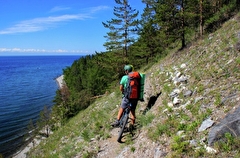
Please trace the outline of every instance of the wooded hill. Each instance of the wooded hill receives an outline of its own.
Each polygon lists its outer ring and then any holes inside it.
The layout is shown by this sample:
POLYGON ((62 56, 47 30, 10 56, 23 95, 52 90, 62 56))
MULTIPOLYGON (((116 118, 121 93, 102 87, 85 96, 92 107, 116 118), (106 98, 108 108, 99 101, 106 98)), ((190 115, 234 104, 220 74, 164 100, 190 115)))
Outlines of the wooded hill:
POLYGON ((177 49, 181 50, 185 48, 195 40, 203 37, 221 27, 222 23, 230 18, 238 12, 240 7, 240 0, 187 0, 181 1, 171 0, 165 1, 145 0, 141 1, 146 5, 140 19, 137 19, 138 11, 132 8, 127 0, 116 0, 116 5, 113 11, 113 18, 111 21, 103 22, 103 26, 110 29, 106 36, 106 43, 104 43, 108 51, 106 52, 97 52, 93 55, 88 55, 77 60, 73 63, 71 67, 66 68, 63 72, 65 81, 67 86, 56 92, 55 103, 52 114, 55 118, 54 122, 63 122, 75 115, 81 110, 89 106, 97 96, 101 96, 111 90, 113 87, 118 86, 119 80, 123 74, 123 68, 125 64, 132 64, 136 71, 145 66, 149 67, 161 58, 167 55, 170 49, 177 49))
MULTIPOLYGON (((210 146, 213 139, 209 138, 211 132, 228 113, 232 119, 233 110, 240 109, 239 101, 240 99, 240 59, 239 55, 240 41, 239 33, 240 27, 240 15, 238 14, 223 24, 221 28, 205 37, 201 39, 194 41, 191 46, 180 51, 177 48, 169 51, 169 54, 151 66, 147 65, 138 71, 146 74, 144 102, 139 102, 136 111, 137 117, 135 134, 124 133, 123 143, 117 143, 117 137, 119 128, 111 128, 110 125, 116 118, 121 98, 121 93, 118 86, 113 89, 103 96, 94 100, 86 109, 82 110, 47 138, 33 148, 28 157, 81 157, 85 158, 92 157, 104 158, 123 157, 213 157, 239 157, 240 138, 235 136, 240 133, 236 130, 238 126, 228 126, 224 121, 223 125, 228 128, 230 133, 225 133, 214 146, 210 146), (203 126, 204 122, 208 122, 208 125, 203 126)), ((236 115, 239 123, 240 114, 236 115)), ((217 134, 220 132, 212 132, 217 134)), ((34 140, 37 142, 38 138, 34 140)))
MULTIPOLYGON (((115 61, 107 62, 115 56, 114 52, 107 52, 89 56, 74 62, 75 68, 71 67, 65 70, 70 74, 75 71, 81 73, 78 68, 84 68, 86 74, 90 74, 84 66, 89 64, 88 67, 93 68, 90 62, 100 64, 102 68, 96 66, 97 70, 103 73, 109 72, 112 76, 107 73, 112 79, 101 93, 96 93, 88 92, 91 88, 87 86, 90 81, 83 78, 72 80, 75 76, 74 75, 65 82, 72 84, 76 81, 84 85, 79 86, 75 82, 75 86, 85 87, 84 91, 77 92, 74 86, 72 88, 64 88, 59 91, 56 100, 59 104, 53 107, 53 115, 55 110, 60 113, 53 118, 68 118, 67 122, 62 121, 62 125, 56 123, 53 125, 59 125, 48 138, 32 149, 29 153, 29 157, 100 157, 110 157, 239 157, 240 140, 227 132, 224 136, 226 141, 218 142, 213 146, 209 147, 208 140, 209 129, 212 124, 203 130, 199 128, 205 120, 210 120, 215 123, 219 123, 224 116, 239 107, 239 98, 240 94, 239 79, 240 73, 239 69, 240 63, 239 53, 240 49, 240 39, 239 35, 240 25, 240 14, 236 12, 238 14, 226 22, 221 24, 216 31, 205 33, 201 38, 197 38, 188 43, 186 47, 182 49, 181 41, 177 40, 164 50, 165 55, 160 58, 157 54, 146 63, 143 59, 141 68, 136 68, 141 72, 146 73, 145 92, 145 102, 139 102, 137 109, 136 132, 134 135, 128 134, 124 137, 124 143, 120 144, 116 140, 118 129, 111 129, 110 124, 116 117, 119 104, 121 100, 121 94, 118 87, 122 69, 122 65, 116 65, 115 61), (107 71, 111 64, 120 69, 110 69, 115 71, 107 71), (82 97, 86 97, 87 102, 81 102, 82 97), (92 59, 101 59, 105 62, 98 62, 92 59), (115 74, 119 70, 119 77, 115 74), (77 63, 86 63, 85 65, 81 65, 77 63), (104 56, 107 58, 96 58, 104 56), (77 108, 81 110, 77 113, 77 108), (71 118, 75 113, 78 114, 71 118), (87 58, 91 59, 87 62, 87 58), (82 103, 86 103, 84 107, 82 103)), ((95 79, 102 77, 96 74, 95 79)), ((126 61, 130 62, 128 57, 126 61)), ((130 61, 135 63, 134 59, 130 61)))

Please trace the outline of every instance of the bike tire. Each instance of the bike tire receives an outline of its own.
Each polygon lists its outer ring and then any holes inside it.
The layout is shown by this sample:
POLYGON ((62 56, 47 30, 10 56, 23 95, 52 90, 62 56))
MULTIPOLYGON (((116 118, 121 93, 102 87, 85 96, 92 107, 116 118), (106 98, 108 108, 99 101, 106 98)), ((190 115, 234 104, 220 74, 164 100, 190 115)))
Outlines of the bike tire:
POLYGON ((129 116, 128 115, 124 117, 123 124, 119 132, 119 133, 117 141, 120 143, 121 141, 122 135, 124 131, 126 125, 128 121, 129 116))

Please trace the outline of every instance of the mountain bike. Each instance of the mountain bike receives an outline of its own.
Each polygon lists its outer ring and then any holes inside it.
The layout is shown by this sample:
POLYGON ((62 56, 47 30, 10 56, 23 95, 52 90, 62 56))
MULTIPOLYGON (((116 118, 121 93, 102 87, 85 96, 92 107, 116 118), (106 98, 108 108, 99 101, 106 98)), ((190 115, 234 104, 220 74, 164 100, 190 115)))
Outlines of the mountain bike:
POLYGON ((131 110, 131 105, 128 105, 128 107, 124 109, 124 111, 121 118, 119 122, 120 122, 119 127, 120 127, 120 131, 119 132, 117 141, 120 143, 123 141, 121 141, 123 132, 127 130, 131 132, 132 129, 127 126, 129 118, 130 108, 131 110))

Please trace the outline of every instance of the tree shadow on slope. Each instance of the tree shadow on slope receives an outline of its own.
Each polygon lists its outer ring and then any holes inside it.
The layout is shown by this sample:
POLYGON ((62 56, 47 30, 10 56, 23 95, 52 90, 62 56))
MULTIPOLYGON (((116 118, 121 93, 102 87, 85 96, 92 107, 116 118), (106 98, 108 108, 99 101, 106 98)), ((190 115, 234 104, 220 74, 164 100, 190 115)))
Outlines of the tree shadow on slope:
POLYGON ((161 92, 156 95, 152 96, 151 96, 145 109, 144 109, 142 114, 145 115, 147 112, 148 111, 154 106, 156 101, 161 94, 161 92))

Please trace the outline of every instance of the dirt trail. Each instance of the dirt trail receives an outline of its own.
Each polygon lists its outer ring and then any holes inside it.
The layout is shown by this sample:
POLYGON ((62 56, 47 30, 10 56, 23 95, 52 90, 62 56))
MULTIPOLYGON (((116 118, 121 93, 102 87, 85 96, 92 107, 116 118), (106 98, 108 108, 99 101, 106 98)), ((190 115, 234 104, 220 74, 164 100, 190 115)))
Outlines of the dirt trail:
MULTIPOLYGON (((131 136, 131 135, 129 132, 123 133, 122 143, 117 142, 118 134, 120 129, 118 128, 114 128, 111 132, 111 138, 104 140, 99 142, 99 145, 100 149, 98 155, 97 153, 97 158, 112 158, 119 157, 117 158, 124 157, 125 154, 127 154, 127 150, 129 150, 129 148, 125 145, 126 141, 126 137, 131 136)), ((133 139, 131 140, 136 140, 138 137, 140 133, 140 129, 135 129, 133 133, 134 133, 131 138, 133 139)))
POLYGON ((98 154, 97 155, 98 158, 110 158, 117 157, 117 156, 120 151, 121 147, 121 143, 118 143, 117 140, 119 128, 115 128, 111 131, 110 135, 111 133, 111 138, 104 140, 99 142, 100 150, 98 154))
MULTIPOLYGON (((117 142, 118 134, 120 129, 118 128, 113 128, 110 133, 111 137, 111 138, 104 140, 99 141, 98 143, 99 151, 97 155, 97 158, 119 158, 126 157, 126 155, 130 156, 130 155, 134 157, 138 157, 138 152, 132 153, 130 148, 128 144, 127 146, 125 142, 126 141, 126 137, 130 136, 130 134, 129 132, 123 133, 123 137, 122 139, 123 143, 121 143, 117 142)), ((148 102, 148 97, 149 99, 152 94, 150 93, 152 92, 151 90, 152 88, 150 82, 150 78, 148 78, 149 74, 146 74, 145 85, 145 98, 146 96, 145 102, 139 102, 138 105, 137 115, 141 115, 143 110, 147 108, 146 107, 148 102)), ((132 139, 134 143, 131 145, 136 147, 134 148, 142 148, 138 146, 144 146, 146 142, 145 138, 143 141, 141 138, 144 137, 140 125, 138 124, 138 120, 135 121, 137 121, 135 125, 136 126, 136 130, 134 130, 134 134, 131 139, 132 139)), ((148 147, 152 145, 148 144, 148 147)))

